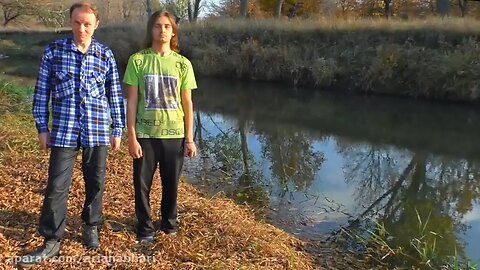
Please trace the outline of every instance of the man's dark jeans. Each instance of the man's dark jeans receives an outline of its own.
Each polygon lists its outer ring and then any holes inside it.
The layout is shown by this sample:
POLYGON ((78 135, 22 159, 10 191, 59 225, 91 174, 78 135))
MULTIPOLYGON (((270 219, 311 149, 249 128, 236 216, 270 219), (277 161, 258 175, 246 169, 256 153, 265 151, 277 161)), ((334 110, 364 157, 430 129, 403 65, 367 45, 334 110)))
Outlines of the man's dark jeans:
MULTIPOLYGON (((39 231, 41 235, 47 239, 61 239, 66 225, 68 195, 72 179, 72 174, 79 148, 71 148, 51 147, 48 175, 48 181, 39 224, 39 231)), ((82 168, 85 185, 85 200, 82 214, 82 218, 87 226, 99 225, 102 221, 102 200, 106 168, 106 161, 108 146, 99 146, 97 147, 86 147, 82 148, 82 168)))

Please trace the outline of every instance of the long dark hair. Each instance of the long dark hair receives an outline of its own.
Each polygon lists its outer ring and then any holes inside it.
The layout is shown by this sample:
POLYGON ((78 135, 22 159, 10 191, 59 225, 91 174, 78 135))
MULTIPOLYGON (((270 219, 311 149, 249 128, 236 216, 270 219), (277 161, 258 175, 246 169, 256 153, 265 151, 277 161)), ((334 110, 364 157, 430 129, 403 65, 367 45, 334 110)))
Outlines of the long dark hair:
POLYGON ((158 18, 164 16, 168 18, 171 24, 172 28, 172 33, 174 34, 171 39, 170 43, 170 47, 173 51, 177 52, 179 51, 178 46, 178 39, 177 28, 178 28, 175 20, 172 15, 168 12, 164 11, 157 11, 151 15, 148 21, 147 28, 146 38, 145 43, 145 48, 148 48, 152 46, 153 40, 152 33, 153 27, 156 22, 158 18))

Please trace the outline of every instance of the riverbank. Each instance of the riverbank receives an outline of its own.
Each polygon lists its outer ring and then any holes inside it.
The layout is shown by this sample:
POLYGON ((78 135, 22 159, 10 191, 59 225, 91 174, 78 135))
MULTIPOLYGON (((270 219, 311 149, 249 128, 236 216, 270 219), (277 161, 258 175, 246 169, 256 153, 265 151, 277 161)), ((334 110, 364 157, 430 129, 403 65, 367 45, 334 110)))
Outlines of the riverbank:
MULTIPOLYGON (((211 21, 194 24, 182 24, 180 32, 181 53, 187 56, 193 63, 197 76, 209 76, 266 81, 328 90, 458 101, 478 102, 480 93, 480 45, 480 22, 473 19, 439 19, 432 18, 425 20, 401 21, 394 20, 318 21, 211 21)), ((0 72, 23 74, 35 73, 40 55, 45 45, 60 33, 37 31, 22 32, 5 31, 0 33, 0 53, 9 57, 0 61, 8 65, 19 59, 30 65, 20 67, 16 65, 0 67, 0 72)), ((138 27, 141 22, 131 25, 111 26, 98 29, 96 35, 98 39, 113 48, 121 74, 130 54, 140 49, 143 44, 144 27, 138 27)))
MULTIPOLYGON (((62 255, 57 262, 43 262, 38 269, 66 268, 85 269, 250 269, 313 269, 321 266, 315 266, 313 256, 306 253, 307 244, 270 225, 255 220, 252 210, 238 205, 221 195, 210 198, 206 197, 193 187, 183 181, 180 186, 179 207, 179 235, 173 239, 158 232, 154 246, 140 246, 135 244, 133 190, 131 183, 131 161, 125 146, 118 152, 110 152, 109 156, 104 201, 104 212, 105 222, 100 235, 102 246, 99 251, 88 251, 81 246, 80 233, 81 223, 80 214, 83 203, 84 187, 79 162, 75 167, 69 201, 67 227, 62 248, 62 255)), ((3 84, 0 88, 0 195, 3 198, 0 203, 0 268, 6 269, 10 268, 15 257, 33 249, 43 242, 36 232, 36 228, 44 190, 48 164, 48 153, 40 151, 36 143, 36 133, 27 105, 19 106, 23 99, 16 98, 20 95, 5 90, 12 88, 3 84)), ((160 184, 157 177, 152 190, 152 208, 159 209, 160 184)))
POLYGON ((196 65, 196 69, 203 74, 210 75, 272 81, 336 91, 342 90, 376 94, 383 94, 449 100, 463 100, 476 101, 479 95, 480 49, 478 45, 480 22, 473 20, 433 20, 404 22, 396 21, 355 21, 339 23, 317 22, 306 23, 292 22, 275 23, 269 22, 203 24, 185 27, 182 41, 184 53, 189 56, 196 65))
MULTIPOLYGON (((292 85, 304 86, 333 91, 341 91, 447 100, 478 101, 480 90, 480 48, 479 44, 480 30, 480 22, 472 19, 432 19, 425 20, 403 21, 392 20, 331 21, 326 20, 309 22, 299 21, 216 21, 181 25, 180 36, 181 52, 191 60, 198 75, 275 82, 292 85)), ((113 48, 120 62, 124 62, 129 52, 136 50, 143 39, 143 34, 136 25, 119 27, 116 31, 105 31, 105 41, 113 48)))
MULTIPOLYGON (((59 36, 57 33, 44 33, 28 32, 26 33, 15 33, 7 35, 9 39, 5 39, 1 35, 0 44, 0 54, 5 53, 8 57, 4 59, 0 60, 0 72, 5 73, 0 75, 0 80, 5 79, 6 84, 21 85, 25 85, 28 87, 23 89, 18 90, 23 93, 28 93, 31 89, 32 83, 36 75, 38 63, 43 49, 46 44, 53 39, 59 36)), ((379 113, 385 110, 381 108, 386 105, 377 104, 365 102, 365 99, 356 103, 363 105, 358 108, 352 105, 336 111, 332 110, 331 112, 334 117, 323 114, 322 110, 329 110, 328 106, 318 103, 317 107, 322 109, 316 110, 309 110, 309 113, 318 116, 315 120, 316 125, 320 125, 325 128, 325 131, 329 131, 338 134, 342 134, 351 133, 352 121, 355 117, 345 115, 341 112, 354 111, 358 111, 365 106, 374 106, 379 113), (345 125, 338 126, 332 119, 336 119, 338 123, 339 118, 345 120, 345 125)), ((380 143, 390 143, 399 141, 406 146, 411 145, 409 141, 411 136, 406 136, 402 135, 409 132, 403 129, 402 121, 396 120, 397 115, 391 116, 381 113, 365 122, 380 122, 384 121, 387 124, 382 124, 380 129, 374 129, 373 135, 369 133, 367 129, 355 129, 359 132, 354 137, 377 138, 380 143), (387 123, 391 124, 395 123, 397 126, 388 127, 387 123)), ((127 56, 139 46, 141 39, 141 31, 133 32, 127 27, 123 28, 119 28, 115 31, 104 29, 99 30, 99 39, 102 39, 114 49, 120 68, 123 68, 127 56), (112 41, 118 41, 113 44, 112 41)), ((362 269, 362 267, 355 267, 347 258, 343 259, 338 259, 337 251, 326 245, 322 247, 317 246, 316 250, 309 252, 308 257, 313 261, 313 267, 322 266, 326 269, 350 269, 362 269), (317 252, 322 249, 321 253, 317 252)), ((36 150, 36 146, 34 138, 35 136, 34 131, 28 131, 26 136, 29 140, 21 138, 15 141, 22 147, 14 154, 9 153, 8 155, 17 155, 22 156, 27 155, 28 159, 16 159, 15 163, 27 164, 29 159, 38 164, 45 164, 45 160, 40 160, 38 156, 44 156, 41 158, 45 159, 46 155, 36 150), (30 157, 31 154, 35 157, 30 157)), ((305 108, 309 102, 314 103, 315 99, 313 98, 306 102, 302 101, 294 102, 288 107, 284 107, 284 112, 289 112, 286 117, 291 121, 302 122, 294 118, 288 118, 292 116, 291 112, 298 110, 300 114, 305 113, 305 108)), ((434 148, 436 143, 435 138, 430 138, 431 135, 437 132, 425 131, 421 128, 417 128, 415 132, 410 134, 426 139, 425 148, 429 149, 434 148)), ((236 99, 234 95, 211 95, 203 97, 203 102, 213 107, 219 102, 225 104, 233 104, 236 102, 222 102, 223 98, 228 99, 236 99), (213 102, 211 96, 216 96, 213 102)), ((30 116, 29 110, 25 110, 24 114, 16 112, 4 121, 9 123, 17 121, 24 122, 26 126, 33 127, 33 123, 29 120, 30 116)), ((133 220, 120 221, 119 224, 114 218, 112 222, 108 223, 106 230, 110 229, 113 232, 124 230, 125 227, 128 232, 133 225, 133 220)), ((441 131, 444 126, 453 127, 455 131, 442 133, 455 135, 457 133, 463 133, 454 124, 458 122, 453 115, 450 123, 450 121, 445 125, 439 125, 437 129, 441 131)), ((408 121, 414 121, 415 114, 403 113, 409 111, 408 106, 399 110, 399 117, 409 119, 408 121)), ((72 232, 71 236, 75 239, 78 239, 78 228, 80 220, 76 220, 71 227, 72 232)), ((0 100, 0 106, 11 108, 13 103, 17 106, 21 102, 13 102, 8 99, 0 100)), ((29 226, 30 233, 34 235, 34 225, 36 221, 35 213, 28 216, 30 221, 29 226)), ((277 106, 276 102, 266 98, 267 103, 260 102, 260 104, 268 104, 260 106, 265 109, 267 113, 271 113, 268 109, 269 106, 277 106)), ((8 167, 7 171, 14 171, 15 175, 7 175, 9 176, 24 180, 24 178, 18 178, 18 175, 22 175, 18 167, 8 167)), ((124 187, 130 184, 124 179, 128 179, 129 175, 124 172, 120 172, 124 180, 116 179, 112 181, 119 181, 124 187)), ((12 126, 6 125, 7 129, 1 131, 1 135, 9 136, 16 137, 15 133, 3 133, 12 130, 16 130, 12 126)), ((355 99, 352 98, 352 95, 337 95, 336 98, 346 99, 355 104, 355 99)), ((353 122, 361 126, 364 124, 361 120, 369 119, 362 114, 358 114, 359 119, 353 122)), ((464 140, 462 145, 466 152, 474 152, 468 144, 468 140, 464 140)), ((452 145, 446 148, 441 148, 441 152, 447 154, 451 153, 451 147, 457 147, 452 145)), ((451 28, 451 31, 468 35, 475 32, 475 30, 469 30, 464 33, 451 28)), ((194 64, 196 69, 198 69, 194 59, 185 47, 184 50, 185 54, 191 58, 194 64)), ((7 144, 1 147, 10 150, 12 143, 7 140, 7 144)), ((123 162, 119 164, 128 164, 129 160, 125 158, 118 158, 123 162)), ((224 85, 217 90, 222 94, 226 93, 224 85)), ((199 66, 199 74, 207 74, 201 69, 209 66, 199 66)), ((198 101, 197 105, 201 105, 202 101, 201 96, 196 96, 198 101)), ((233 86, 231 90, 242 92, 243 88, 235 89, 233 86)), ((257 98, 254 94, 246 99, 251 100, 257 98)), ((41 193, 41 188, 36 184, 37 192, 41 193)), ((210 202, 217 204, 224 202, 214 200, 210 202)), ((198 193, 198 190, 192 189, 205 199, 204 194, 198 193)), ((41 178, 35 176, 36 181, 41 183, 41 178)), ((77 174, 76 179, 81 182, 81 178, 78 178, 79 171, 76 171, 77 174)), ((73 244, 74 245, 67 248, 82 248, 73 244)), ((202 216, 206 214, 200 213, 195 212, 197 216, 202 216)), ((112 233, 107 236, 107 239, 116 234, 112 233)), ((188 188, 184 190, 182 186, 182 191, 190 192, 188 188)), ((198 94, 202 95, 205 91, 199 91, 198 94)), ((233 54, 237 51, 232 49, 230 52, 233 54)), ((242 107, 241 109, 248 111, 247 107, 242 107)), ((27 179, 32 176, 21 176, 27 179)), ((38 197, 34 203, 40 202, 38 197)), ((188 30, 185 24, 183 30, 188 30)), ((35 170, 40 170, 40 167, 35 167, 35 170)), ((304 89, 297 88, 296 92, 304 89)), ((257 89, 265 90, 261 86, 257 89)), ((81 196, 74 200, 81 200, 81 196)), ((24 246, 16 251, 23 250, 24 246)), ((16 190, 9 189, 12 193, 16 190)), ((232 220, 232 222, 238 222, 238 220, 232 220)), ((15 244, 23 244, 22 241, 15 244)), ((115 185, 114 190, 119 188, 115 185)), ((236 106, 232 105, 229 107, 233 108, 236 106)), ((426 106, 420 105, 423 109, 426 106)), ((183 265, 180 268, 189 266, 183 265)), ((27 186, 32 184, 27 182, 27 186)), ((121 199, 121 203, 126 202, 121 199)), ((71 216, 75 219, 75 214, 71 216)), ((127 234, 127 238, 132 235, 127 234)), ((115 241, 114 245, 119 244, 115 241)), ((226 78, 231 75, 225 75, 226 78)), ((397 95, 395 92, 391 95, 397 95)), ((22 186, 20 190, 26 187, 22 186)), ((472 121, 470 119, 464 121, 472 121)), ((5 138, 1 138, 0 142, 5 138)), ((260 223, 264 222, 260 219, 260 223)), ((33 245, 24 247, 32 247, 33 245)), ((209 254, 204 256, 210 256, 210 252, 209 254)), ((349 91, 354 91, 354 88, 349 91)), ((306 247, 301 248, 306 250, 306 247)), ((229 64, 236 64, 234 62, 229 64)), ((115 203, 113 201, 108 203, 115 203)))

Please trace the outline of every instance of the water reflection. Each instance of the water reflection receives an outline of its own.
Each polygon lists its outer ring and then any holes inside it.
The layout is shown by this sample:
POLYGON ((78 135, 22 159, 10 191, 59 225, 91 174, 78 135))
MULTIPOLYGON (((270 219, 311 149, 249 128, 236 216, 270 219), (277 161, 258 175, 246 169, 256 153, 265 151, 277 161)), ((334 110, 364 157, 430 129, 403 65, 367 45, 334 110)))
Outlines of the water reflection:
MULTIPOLYGON (((244 85, 204 80, 200 82, 201 91, 195 92, 196 116, 196 136, 203 158, 196 159, 196 182, 214 192, 222 191, 241 203, 247 203, 257 208, 267 209, 267 217, 273 223, 301 237, 320 238, 327 232, 336 232, 340 227, 353 228, 372 217, 389 232, 388 245, 404 248, 405 253, 419 257, 419 249, 430 253, 431 259, 440 259, 455 255, 464 255, 478 263, 480 246, 473 239, 480 237, 479 178, 480 144, 475 143, 480 134, 480 113, 472 108, 399 99, 357 97, 345 95, 318 94, 298 95, 292 90, 265 84, 244 85), (412 245, 413 238, 423 240, 412 245)), ((406 261, 390 263, 409 265, 406 261)))
POLYGON ((302 131, 289 129, 281 126, 274 122, 275 128, 263 131, 261 127, 257 129, 257 135, 262 146, 261 152, 263 158, 269 160, 270 164, 269 168, 276 183, 283 191, 279 196, 284 197, 287 192, 292 190, 296 191, 307 192, 314 180, 316 172, 321 168, 324 158, 322 152, 313 150, 313 139, 308 137, 306 133, 302 131))
MULTIPOLYGON (((374 217, 392 237, 388 238, 388 245, 395 247, 404 247, 404 252, 416 258, 421 259, 422 252, 431 259, 440 261, 445 258, 456 254, 461 257, 465 256, 464 248, 467 243, 473 239, 463 237, 467 231, 468 225, 462 221, 465 214, 472 210, 472 204, 478 200, 479 177, 477 167, 479 163, 470 163, 464 160, 453 160, 440 157, 434 157, 425 153, 417 152, 407 157, 408 164, 398 177, 394 178, 384 187, 380 187, 376 192, 374 186, 369 184, 370 171, 367 170, 363 179, 358 181, 357 187, 368 191, 368 195, 361 191, 357 197, 362 199, 369 204, 359 217, 374 217)), ((350 166, 347 170, 357 170, 355 166, 350 166)), ((359 225, 351 221, 350 226, 359 225)), ((469 254, 473 260, 475 254, 469 254)), ((385 154, 385 161, 390 160, 385 154)), ((376 174, 381 174, 380 169, 376 174)))

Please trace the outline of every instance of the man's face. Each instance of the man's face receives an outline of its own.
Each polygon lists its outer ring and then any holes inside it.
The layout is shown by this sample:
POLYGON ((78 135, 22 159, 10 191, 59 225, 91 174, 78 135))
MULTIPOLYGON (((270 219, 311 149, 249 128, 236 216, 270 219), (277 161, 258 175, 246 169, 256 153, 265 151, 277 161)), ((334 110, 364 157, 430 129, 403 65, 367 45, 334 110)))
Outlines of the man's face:
POLYGON ((81 43, 89 42, 91 39, 95 30, 98 26, 99 22, 93 13, 87 12, 77 7, 72 13, 71 18, 71 25, 74 38, 76 42, 81 43))
POLYGON ((173 34, 173 30, 172 26, 168 17, 162 16, 158 18, 153 26, 152 33, 153 42, 157 42, 170 44, 170 40, 172 39, 173 34))

